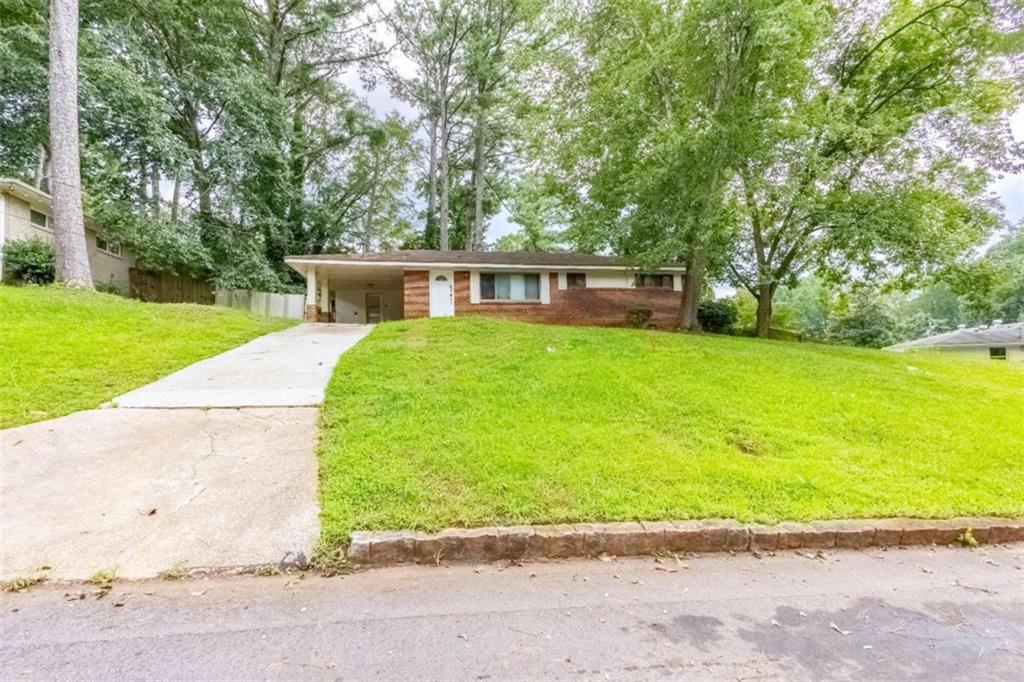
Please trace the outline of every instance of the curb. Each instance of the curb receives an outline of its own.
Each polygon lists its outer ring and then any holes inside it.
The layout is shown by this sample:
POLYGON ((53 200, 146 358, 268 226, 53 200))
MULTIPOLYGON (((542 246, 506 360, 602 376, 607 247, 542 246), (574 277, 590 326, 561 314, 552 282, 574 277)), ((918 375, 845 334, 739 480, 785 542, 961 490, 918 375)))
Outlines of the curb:
POLYGON ((352 533, 346 557, 356 564, 379 566, 406 563, 430 564, 573 558, 607 555, 622 556, 675 552, 767 551, 793 549, 815 549, 883 547, 955 544, 968 529, 978 545, 1024 541, 1024 518, 956 518, 947 520, 892 519, 872 520, 844 520, 803 523, 787 522, 772 526, 740 523, 729 520, 637 522, 490 527, 466 529, 449 528, 433 534, 410 531, 357 531, 352 533))

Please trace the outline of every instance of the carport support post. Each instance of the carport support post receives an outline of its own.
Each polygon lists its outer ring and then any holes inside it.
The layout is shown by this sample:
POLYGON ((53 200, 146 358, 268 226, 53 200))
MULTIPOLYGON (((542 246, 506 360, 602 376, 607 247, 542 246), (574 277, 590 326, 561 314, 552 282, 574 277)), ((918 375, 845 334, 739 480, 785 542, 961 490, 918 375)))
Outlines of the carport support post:
POLYGON ((304 317, 306 322, 317 322, 319 310, 317 306, 316 293, 316 273, 315 268, 311 267, 306 272, 306 282, 307 286, 305 312, 304 317))
POLYGON ((331 308, 329 294, 329 280, 326 275, 321 277, 320 292, 320 311, 325 314, 330 315, 331 308))

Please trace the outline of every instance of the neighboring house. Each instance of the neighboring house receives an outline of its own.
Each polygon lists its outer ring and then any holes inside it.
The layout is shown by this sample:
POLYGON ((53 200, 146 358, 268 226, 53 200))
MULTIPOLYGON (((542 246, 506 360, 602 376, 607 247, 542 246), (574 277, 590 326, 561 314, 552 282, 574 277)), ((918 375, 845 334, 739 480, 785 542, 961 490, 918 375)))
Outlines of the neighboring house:
MULTIPOLYGON (((5 245, 13 241, 36 237, 44 238, 52 243, 54 237, 51 224, 53 203, 49 194, 16 179, 0 178, 0 245, 5 245)), ((98 285, 111 285, 126 293, 130 287, 129 270, 134 266, 135 258, 130 251, 109 240, 87 219, 86 224, 86 237, 88 253, 93 280, 98 285)), ((5 275, 3 255, 0 251, 0 281, 5 275)))
POLYGON ((1004 324, 997 320, 992 325, 969 328, 963 326, 955 330, 887 347, 886 349, 899 352, 922 350, 933 350, 981 360, 986 359, 1014 362, 1024 362, 1024 322, 1004 324))
POLYGON ((678 326, 683 266, 673 265, 641 272, 624 259, 569 253, 533 253, 438 251, 398 251, 363 255, 327 254, 286 257, 286 262, 307 278, 306 320, 371 323, 387 320, 479 314, 546 323, 622 326, 630 309, 644 308, 652 310, 651 324, 664 330, 678 326))

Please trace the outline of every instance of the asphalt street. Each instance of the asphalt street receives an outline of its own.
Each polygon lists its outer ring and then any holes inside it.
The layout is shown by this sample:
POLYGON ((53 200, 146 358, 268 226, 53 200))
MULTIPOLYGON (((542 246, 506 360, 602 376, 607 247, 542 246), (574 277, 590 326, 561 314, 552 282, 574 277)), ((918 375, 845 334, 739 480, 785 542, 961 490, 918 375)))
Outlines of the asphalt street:
POLYGON ((1024 545, 970 549, 950 548, 698 556, 451 567, 404 567, 372 570, 333 578, 315 576, 231 577, 121 583, 102 598, 89 586, 44 584, 21 594, 3 594, 0 680, 229 680, 254 679, 366 680, 639 679, 817 680, 821 679, 1024 680, 1024 545))

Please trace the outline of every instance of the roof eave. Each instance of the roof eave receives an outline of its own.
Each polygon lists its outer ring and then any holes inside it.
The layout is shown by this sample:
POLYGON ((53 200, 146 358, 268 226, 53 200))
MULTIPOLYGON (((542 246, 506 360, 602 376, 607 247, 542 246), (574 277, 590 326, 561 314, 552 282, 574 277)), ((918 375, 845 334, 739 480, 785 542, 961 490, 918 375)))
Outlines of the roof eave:
MULTIPOLYGON (((506 264, 438 261, 371 261, 355 259, 312 259, 300 257, 286 257, 284 262, 298 270, 295 265, 349 265, 363 267, 380 267, 409 269, 440 268, 450 269, 531 270, 558 271, 562 270, 581 271, 632 271, 644 269, 638 266, 624 265, 541 264, 506 264)), ((660 272, 681 273, 685 272, 685 266, 665 266, 655 269, 660 272)))

